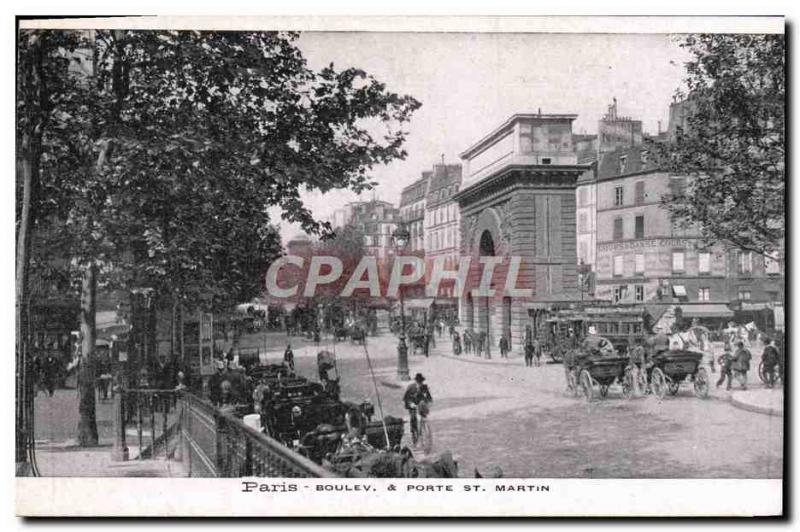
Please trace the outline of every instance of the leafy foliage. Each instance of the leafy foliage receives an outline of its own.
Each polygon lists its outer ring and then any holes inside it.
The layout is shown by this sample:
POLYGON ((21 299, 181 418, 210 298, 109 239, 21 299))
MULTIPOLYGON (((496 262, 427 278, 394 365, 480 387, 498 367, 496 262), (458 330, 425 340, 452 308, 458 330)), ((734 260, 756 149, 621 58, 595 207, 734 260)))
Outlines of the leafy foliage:
POLYGON ((686 91, 677 95, 686 111, 685 126, 678 128, 674 140, 659 148, 660 165, 675 175, 691 177, 685 190, 664 199, 663 205, 677 218, 685 220, 687 224, 698 224, 706 236, 766 255, 780 247, 785 235, 785 43, 783 35, 689 35, 681 45, 692 53, 692 58, 686 65, 686 91))
MULTIPOLYGON (((190 306, 221 308, 259 293, 264 271, 280 249, 279 237, 266 212, 269 206, 280 205, 283 219, 301 224, 310 233, 331 229, 318 221, 300 199, 301 190, 347 188, 357 191, 370 187, 369 168, 404 156, 405 132, 399 127, 419 105, 413 98, 390 93, 383 84, 357 69, 336 70, 332 65, 319 72, 311 71, 294 43, 297 34, 242 32, 114 31, 80 34, 84 41, 72 49, 85 51, 82 69, 74 69, 70 97, 57 105, 61 122, 50 130, 42 166, 41 224, 48 224, 46 248, 74 258, 76 269, 87 263, 100 264, 101 280, 111 286, 152 286, 163 299, 178 297, 190 306), (385 126, 383 137, 374 138, 375 123, 385 126)), ((82 58, 68 54, 72 62, 82 58)))

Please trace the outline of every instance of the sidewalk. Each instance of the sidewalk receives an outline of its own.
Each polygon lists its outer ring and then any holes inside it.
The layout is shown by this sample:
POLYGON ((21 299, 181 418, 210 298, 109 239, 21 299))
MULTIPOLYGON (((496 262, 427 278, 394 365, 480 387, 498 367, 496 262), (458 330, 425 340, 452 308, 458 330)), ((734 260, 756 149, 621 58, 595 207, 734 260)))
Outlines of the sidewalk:
MULTIPOLYGON (((78 445, 76 437, 78 421, 78 395, 76 389, 58 389, 52 398, 41 393, 35 399, 35 419, 36 458, 40 476, 123 477, 159 477, 180 476, 180 463, 166 460, 161 457, 151 460, 138 460, 138 436, 134 427, 128 427, 126 431, 130 460, 123 462, 115 462, 110 459, 113 442, 113 401, 96 401, 96 418, 99 440, 96 447, 82 447, 78 445)), ((143 446, 147 449, 151 442, 149 427, 143 434, 143 446)))
POLYGON ((783 416, 783 404, 784 394, 782 388, 777 387, 772 389, 763 389, 739 391, 733 392, 730 397, 731 404, 739 408, 750 411, 768 415, 783 416))

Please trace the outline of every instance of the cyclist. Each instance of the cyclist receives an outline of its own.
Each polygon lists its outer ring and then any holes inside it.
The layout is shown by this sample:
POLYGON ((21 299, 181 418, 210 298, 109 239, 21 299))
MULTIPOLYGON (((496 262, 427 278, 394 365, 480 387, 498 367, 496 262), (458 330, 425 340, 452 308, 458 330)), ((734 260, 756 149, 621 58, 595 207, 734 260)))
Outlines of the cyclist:
POLYGON ((407 388, 403 398, 404 406, 408 410, 409 414, 412 438, 412 442, 416 444, 418 436, 418 424, 417 415, 424 418, 427 414, 427 403, 433 402, 428 386, 424 384, 425 378, 421 373, 417 373, 412 383, 407 388))

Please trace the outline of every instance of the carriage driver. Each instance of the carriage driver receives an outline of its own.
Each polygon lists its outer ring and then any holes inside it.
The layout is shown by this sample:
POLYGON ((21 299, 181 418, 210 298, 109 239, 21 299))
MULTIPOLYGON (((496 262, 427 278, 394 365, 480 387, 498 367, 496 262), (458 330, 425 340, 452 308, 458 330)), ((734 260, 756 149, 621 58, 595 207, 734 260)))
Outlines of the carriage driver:
POLYGON ((604 355, 613 354, 614 350, 613 347, 608 340, 598 335, 597 330, 595 326, 589 326, 587 335, 583 342, 582 349, 587 353, 598 353, 604 355))

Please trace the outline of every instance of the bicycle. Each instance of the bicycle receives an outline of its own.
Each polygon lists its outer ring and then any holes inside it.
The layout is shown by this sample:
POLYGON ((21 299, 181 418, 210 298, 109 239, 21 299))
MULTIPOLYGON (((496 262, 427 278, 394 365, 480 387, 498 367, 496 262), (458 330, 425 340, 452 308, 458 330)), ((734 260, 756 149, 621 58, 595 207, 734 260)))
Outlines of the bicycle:
POLYGON ((427 420, 429 409, 426 401, 422 401, 418 404, 412 405, 410 409, 410 423, 411 427, 412 443, 415 448, 421 444, 424 453, 429 454, 433 447, 433 435, 432 430, 427 420))

